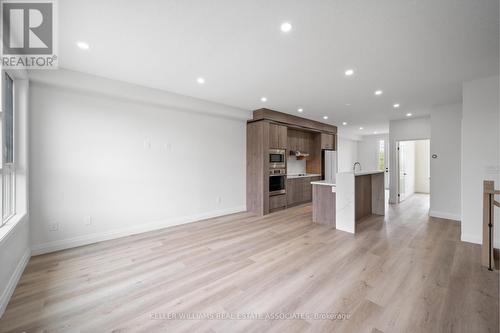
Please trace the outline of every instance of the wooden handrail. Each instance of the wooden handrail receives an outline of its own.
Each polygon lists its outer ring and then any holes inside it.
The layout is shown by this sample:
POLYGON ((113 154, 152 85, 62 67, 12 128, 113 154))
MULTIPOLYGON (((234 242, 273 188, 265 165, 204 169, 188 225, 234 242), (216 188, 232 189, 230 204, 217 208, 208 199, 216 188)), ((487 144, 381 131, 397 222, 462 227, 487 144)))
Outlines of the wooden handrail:
MULTIPOLYGON (((494 190, 494 181, 493 183, 493 187, 488 186, 488 187, 484 189, 484 193, 492 194, 496 195, 500 195, 500 190, 494 190)), ((489 181, 484 181, 487 182, 491 182, 489 181)))
POLYGON ((483 239, 482 244, 481 259, 482 265, 488 267, 489 270, 493 270, 495 266, 494 261, 493 253, 494 253, 493 237, 494 219, 494 207, 496 206, 500 208, 500 202, 496 201, 495 200, 494 196, 500 194, 500 190, 495 190, 494 181, 488 181, 483 181, 483 239))

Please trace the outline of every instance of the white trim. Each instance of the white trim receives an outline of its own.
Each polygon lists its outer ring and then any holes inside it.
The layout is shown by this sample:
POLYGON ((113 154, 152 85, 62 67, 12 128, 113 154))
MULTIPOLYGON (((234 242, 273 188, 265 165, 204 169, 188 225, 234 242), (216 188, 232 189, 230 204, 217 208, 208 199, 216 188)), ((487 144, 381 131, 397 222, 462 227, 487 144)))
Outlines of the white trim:
POLYGON ((477 244, 482 244, 482 237, 480 236, 469 234, 462 233, 461 236, 461 241, 463 242, 467 242, 477 244))
POLYGON ((0 297, 0 319, 4 313, 12 295, 26 266, 28 263, 31 256, 30 248, 27 248, 21 259, 13 273, 4 291, 0 297))
POLYGON ((61 240, 34 245, 32 245, 32 255, 38 255, 47 253, 76 247, 113 239, 165 228, 169 227, 198 221, 202 220, 241 212, 246 211, 246 206, 239 206, 237 207, 189 216, 182 217, 148 223, 131 227, 90 234, 61 240))
POLYGON ((0 247, 8 242, 8 239, 17 232, 18 228, 18 224, 27 216, 26 213, 22 213, 24 214, 17 214, 10 218, 8 222, 3 225, 0 229, 0 247))
POLYGON ((458 214, 446 213, 448 212, 432 211, 432 209, 429 213, 430 216, 433 217, 451 220, 454 220, 460 222, 461 220, 461 216, 458 214))

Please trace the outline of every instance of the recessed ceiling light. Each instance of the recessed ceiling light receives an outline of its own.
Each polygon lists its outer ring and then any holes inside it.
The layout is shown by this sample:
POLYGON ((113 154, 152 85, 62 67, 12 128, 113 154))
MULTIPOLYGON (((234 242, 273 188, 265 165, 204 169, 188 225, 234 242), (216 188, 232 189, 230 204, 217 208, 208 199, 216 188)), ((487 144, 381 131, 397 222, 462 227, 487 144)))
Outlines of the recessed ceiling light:
POLYGON ((290 32, 292 29, 292 25, 288 22, 284 22, 283 24, 282 22, 280 29, 281 27, 281 31, 287 33, 285 32, 290 32))
POLYGON ((300 107, 297 111, 300 113, 304 112, 303 111, 302 107, 301 109, 300 107))
POLYGON ((347 125, 347 122, 342 122, 342 125, 345 126, 347 125))
POLYGON ((373 134, 378 134, 378 132, 376 131, 374 131, 373 134))
POLYGON ((400 106, 401 105, 397 103, 392 106, 395 108, 399 108, 400 106))
POLYGON ((200 84, 204 84, 205 83, 205 79, 202 77, 198 77, 197 79, 197 83, 200 84))
POLYGON ((88 50, 90 47, 88 43, 82 41, 78 41, 76 44, 80 49, 84 50, 88 50))
POLYGON ((328 118, 328 116, 323 116, 323 119, 327 120, 328 118))
POLYGON ((382 90, 378 90, 373 93, 378 96, 379 95, 383 94, 383 91, 382 90))
POLYGON ((407 117, 411 117, 412 115, 412 113, 407 113, 406 115, 407 117))
POLYGON ((364 128, 363 127, 359 127, 359 130, 363 130, 364 128))
POLYGON ((348 69, 345 71, 345 75, 348 76, 352 76, 354 74, 354 70, 352 69, 348 69))
POLYGON ((345 106, 351 106, 351 104, 350 103, 346 103, 345 106))
POLYGON ((267 100, 267 98, 265 97, 261 97, 260 101, 261 99, 261 102, 266 102, 267 100))

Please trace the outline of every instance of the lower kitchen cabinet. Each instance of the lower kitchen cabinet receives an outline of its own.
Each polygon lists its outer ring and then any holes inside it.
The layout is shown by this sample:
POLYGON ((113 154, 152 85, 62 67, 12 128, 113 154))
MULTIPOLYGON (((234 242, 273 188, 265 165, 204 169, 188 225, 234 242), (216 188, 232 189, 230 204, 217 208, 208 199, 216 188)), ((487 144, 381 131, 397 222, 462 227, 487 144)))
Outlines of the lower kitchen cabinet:
POLYGON ((287 199, 286 194, 283 194, 279 195, 269 196, 269 210, 272 211, 274 210, 286 208, 287 204, 287 199))
POLYGON ((286 194, 286 200, 287 206, 291 206, 309 202, 313 201, 312 200, 312 187, 311 182, 320 180, 322 177, 303 177, 299 178, 295 178, 287 179, 286 194))

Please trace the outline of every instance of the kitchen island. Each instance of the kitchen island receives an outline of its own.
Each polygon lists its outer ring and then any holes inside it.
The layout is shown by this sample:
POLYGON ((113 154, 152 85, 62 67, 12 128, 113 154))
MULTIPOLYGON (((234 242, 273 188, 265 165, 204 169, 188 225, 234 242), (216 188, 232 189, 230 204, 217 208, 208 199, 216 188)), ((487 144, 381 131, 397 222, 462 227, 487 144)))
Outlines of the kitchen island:
POLYGON ((385 202, 384 171, 367 171, 369 172, 345 173, 337 173, 335 183, 326 181, 310 182, 313 186, 313 222, 326 225, 333 226, 337 229, 352 233, 356 233, 356 222, 371 214, 380 215, 385 215, 385 202))
POLYGON ((312 186, 312 194, 313 216, 313 223, 328 225, 336 228, 336 188, 335 184, 324 180, 322 181, 315 181, 311 182, 312 186))

